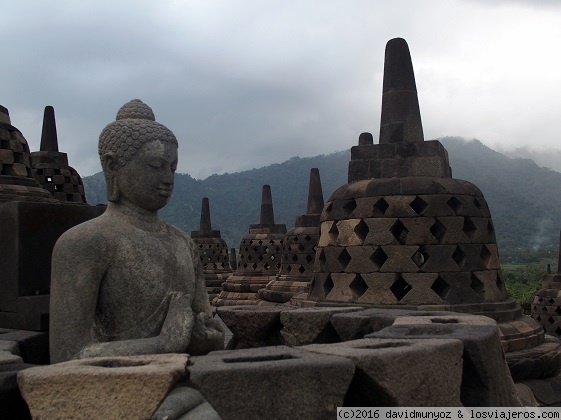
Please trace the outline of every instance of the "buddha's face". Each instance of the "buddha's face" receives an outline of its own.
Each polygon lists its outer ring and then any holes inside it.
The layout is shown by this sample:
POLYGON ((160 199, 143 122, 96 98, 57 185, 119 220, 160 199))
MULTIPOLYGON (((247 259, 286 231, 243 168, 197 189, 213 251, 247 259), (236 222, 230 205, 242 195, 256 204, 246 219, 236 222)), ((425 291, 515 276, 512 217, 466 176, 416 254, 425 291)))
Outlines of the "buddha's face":
POLYGON ((155 140, 143 144, 135 155, 123 166, 117 166, 115 173, 119 190, 119 202, 123 204, 147 211, 157 211, 166 205, 172 193, 178 158, 177 153, 177 145, 172 143, 155 140))

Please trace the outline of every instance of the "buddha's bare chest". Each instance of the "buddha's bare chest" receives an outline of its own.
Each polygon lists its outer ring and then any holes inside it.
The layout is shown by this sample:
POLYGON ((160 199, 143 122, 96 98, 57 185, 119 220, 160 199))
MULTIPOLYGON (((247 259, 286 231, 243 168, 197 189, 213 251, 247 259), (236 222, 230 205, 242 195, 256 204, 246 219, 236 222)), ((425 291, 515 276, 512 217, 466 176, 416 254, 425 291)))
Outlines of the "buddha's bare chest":
POLYGON ((145 235, 133 238, 127 237, 120 238, 114 243, 108 269, 100 286, 100 302, 113 313, 134 313, 138 316, 149 315, 171 291, 181 291, 192 295, 194 291, 194 270, 189 247, 183 239, 172 236, 164 237, 145 235))

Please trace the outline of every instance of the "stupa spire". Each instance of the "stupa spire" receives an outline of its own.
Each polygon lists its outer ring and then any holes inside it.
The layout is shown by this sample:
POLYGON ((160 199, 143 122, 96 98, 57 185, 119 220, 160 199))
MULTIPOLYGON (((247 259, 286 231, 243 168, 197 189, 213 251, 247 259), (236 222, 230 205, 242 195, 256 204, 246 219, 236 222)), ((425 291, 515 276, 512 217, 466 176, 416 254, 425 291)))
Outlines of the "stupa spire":
POLYGON ((53 106, 46 106, 44 110, 44 114, 40 147, 40 151, 59 152, 56 126, 54 110, 53 106))
POLYGON ((423 142, 424 140, 415 80, 411 58, 407 42, 401 38, 393 38, 386 44, 385 55, 382 104, 379 143, 412 143, 423 142))
POLYGON ((209 200, 207 197, 203 197, 205 198, 202 198, 202 204, 200 220, 200 232, 207 232, 211 231, 211 220, 210 213, 209 200))
POLYGON ((274 225, 275 223, 274 218, 274 214, 272 200, 271 189, 269 185, 263 185, 262 190, 261 212, 260 215, 260 225, 274 225))
POLYGON ((308 199, 307 214, 320 214, 323 208, 324 202, 319 172, 319 168, 312 168, 310 172, 309 188, 308 195, 308 199))

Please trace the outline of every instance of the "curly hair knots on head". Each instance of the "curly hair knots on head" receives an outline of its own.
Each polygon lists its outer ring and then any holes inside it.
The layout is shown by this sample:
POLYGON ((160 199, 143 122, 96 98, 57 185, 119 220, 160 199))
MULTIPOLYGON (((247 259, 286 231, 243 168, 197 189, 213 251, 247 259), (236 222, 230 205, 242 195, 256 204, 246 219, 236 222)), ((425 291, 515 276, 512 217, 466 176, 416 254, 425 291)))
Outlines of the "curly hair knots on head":
POLYGON ((177 145, 177 140, 173 133, 165 126, 155 121, 155 117, 151 108, 138 99, 134 99, 121 107, 117 113, 116 120, 105 127, 99 137, 99 153, 102 164, 107 153, 112 152, 116 154, 118 158, 117 160, 119 165, 124 166, 140 148, 145 143, 154 140, 158 140, 173 143, 177 145))

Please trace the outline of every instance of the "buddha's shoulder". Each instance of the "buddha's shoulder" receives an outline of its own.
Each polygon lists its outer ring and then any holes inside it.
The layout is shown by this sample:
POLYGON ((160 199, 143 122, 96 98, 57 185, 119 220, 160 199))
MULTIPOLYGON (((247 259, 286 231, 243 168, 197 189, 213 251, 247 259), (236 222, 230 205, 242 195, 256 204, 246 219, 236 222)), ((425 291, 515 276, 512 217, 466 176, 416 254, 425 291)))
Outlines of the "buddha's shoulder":
POLYGON ((98 250, 103 250, 107 245, 111 243, 110 239, 118 237, 121 228, 118 223, 102 215, 98 217, 82 223, 75 226, 63 233, 57 241, 56 248, 66 248, 70 247, 78 251, 86 248, 93 251, 98 250))

